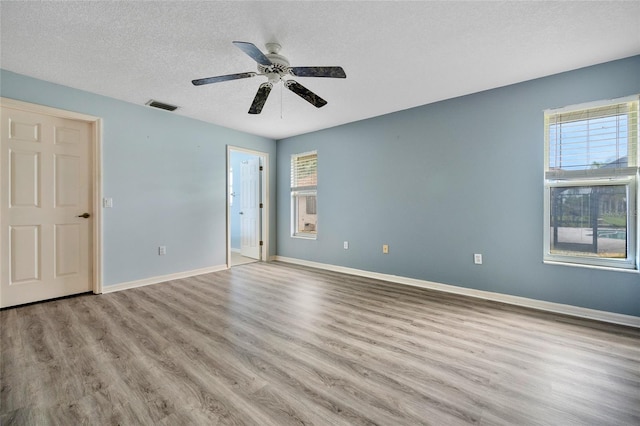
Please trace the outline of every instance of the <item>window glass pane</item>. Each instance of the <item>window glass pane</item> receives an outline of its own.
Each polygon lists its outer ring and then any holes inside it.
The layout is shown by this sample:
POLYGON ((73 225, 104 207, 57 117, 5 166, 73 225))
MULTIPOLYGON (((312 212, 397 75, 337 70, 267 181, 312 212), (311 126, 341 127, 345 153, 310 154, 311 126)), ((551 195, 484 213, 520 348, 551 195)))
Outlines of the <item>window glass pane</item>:
POLYGON ((314 151, 313 153, 294 155, 292 159, 291 188, 315 186, 317 185, 317 155, 314 151))
POLYGON ((595 185, 593 186, 576 186, 554 187, 550 188, 550 254, 604 258, 627 259, 627 185, 595 185))
POLYGON ((306 214, 309 214, 316 215, 316 196, 306 196, 306 214))
POLYGON ((628 114, 623 114, 604 117, 582 119, 565 122, 550 122, 549 127, 549 170, 584 170, 604 168, 623 168, 628 166, 628 143, 629 139, 628 126, 628 114))
POLYGON ((294 197, 294 201, 296 204, 297 209, 296 228, 296 233, 308 233, 315 234, 317 231, 316 194, 299 194, 294 197))

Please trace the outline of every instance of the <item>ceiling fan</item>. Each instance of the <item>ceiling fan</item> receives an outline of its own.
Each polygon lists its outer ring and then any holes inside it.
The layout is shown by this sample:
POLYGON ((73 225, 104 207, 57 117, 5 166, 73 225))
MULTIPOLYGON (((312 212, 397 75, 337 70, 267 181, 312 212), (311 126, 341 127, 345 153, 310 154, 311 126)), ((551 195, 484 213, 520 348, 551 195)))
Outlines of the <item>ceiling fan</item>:
POLYGON ((192 80, 193 85, 198 86, 213 83, 253 77, 258 75, 267 77, 268 81, 260 85, 249 110, 248 114, 260 114, 265 103, 274 85, 280 82, 288 89, 316 107, 320 108, 328 103, 326 101, 296 81, 289 78, 289 76, 302 77, 314 77, 347 78, 342 67, 332 66, 300 67, 290 67, 288 59, 278 53, 282 47, 276 43, 266 43, 268 54, 263 54, 253 43, 238 41, 232 43, 257 62, 258 72, 247 72, 192 80))

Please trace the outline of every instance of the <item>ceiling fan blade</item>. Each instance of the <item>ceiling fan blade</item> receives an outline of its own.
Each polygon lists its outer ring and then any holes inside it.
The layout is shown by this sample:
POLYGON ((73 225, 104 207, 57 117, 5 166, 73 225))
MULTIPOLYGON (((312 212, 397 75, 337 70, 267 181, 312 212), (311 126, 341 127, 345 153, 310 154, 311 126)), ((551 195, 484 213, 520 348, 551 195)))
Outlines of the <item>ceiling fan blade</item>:
POLYGON ((250 114, 260 114, 263 107, 267 99, 272 88, 272 84, 267 82, 260 85, 260 86, 257 92, 250 108, 248 112, 250 114))
POLYGON ((319 108, 327 104, 326 101, 297 82, 293 80, 286 80, 284 83, 287 88, 313 105, 318 108, 319 108))
POLYGON ((241 73, 212 77, 204 78, 200 79, 192 80, 192 84, 198 86, 207 84, 239 79, 254 77, 258 74, 254 72, 244 72, 246 73, 241 73))
POLYGON ((332 66, 328 66, 326 67, 291 67, 290 70, 291 74, 298 77, 318 77, 341 78, 346 78, 346 74, 342 67, 332 66))
POLYGON ((265 66, 271 66, 272 62, 253 44, 249 42, 233 41, 233 44, 239 48, 258 63, 265 66))

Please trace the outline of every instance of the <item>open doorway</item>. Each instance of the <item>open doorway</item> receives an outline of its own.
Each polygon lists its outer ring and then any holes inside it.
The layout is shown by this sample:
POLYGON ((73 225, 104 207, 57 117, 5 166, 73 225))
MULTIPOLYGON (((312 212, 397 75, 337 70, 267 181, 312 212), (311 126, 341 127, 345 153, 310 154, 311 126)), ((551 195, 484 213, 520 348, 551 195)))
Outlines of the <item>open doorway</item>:
POLYGON ((266 221, 267 203, 265 186, 267 181, 266 168, 268 154, 235 147, 228 147, 227 158, 227 179, 228 185, 227 194, 228 220, 227 245, 228 249, 227 262, 228 267, 245 264, 267 259, 266 221))

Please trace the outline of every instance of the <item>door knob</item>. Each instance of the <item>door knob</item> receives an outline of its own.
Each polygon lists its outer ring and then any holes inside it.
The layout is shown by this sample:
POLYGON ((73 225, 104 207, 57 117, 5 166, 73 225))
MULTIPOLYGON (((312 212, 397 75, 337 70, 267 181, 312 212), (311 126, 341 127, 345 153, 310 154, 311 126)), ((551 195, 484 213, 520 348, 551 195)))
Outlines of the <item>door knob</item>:
POLYGON ((241 215, 245 214, 241 211, 241 212, 238 213, 241 215))
POLYGON ((85 218, 85 219, 90 217, 90 214, 85 212, 84 214, 76 216, 78 217, 85 218))

